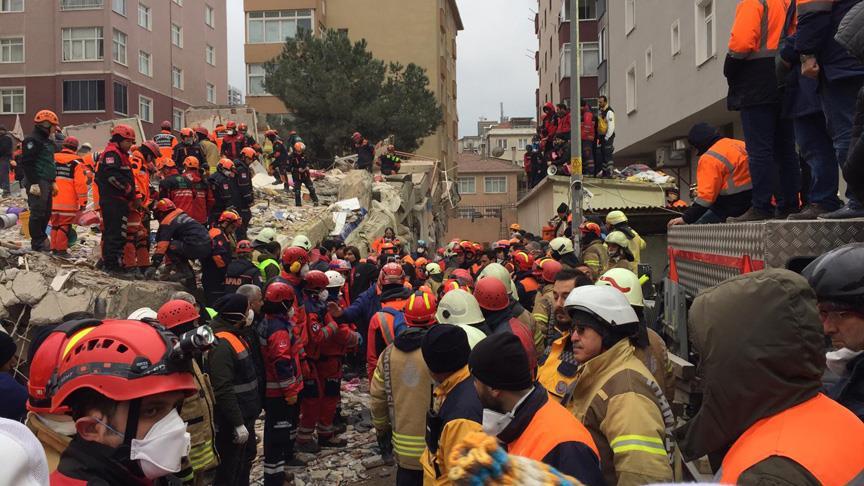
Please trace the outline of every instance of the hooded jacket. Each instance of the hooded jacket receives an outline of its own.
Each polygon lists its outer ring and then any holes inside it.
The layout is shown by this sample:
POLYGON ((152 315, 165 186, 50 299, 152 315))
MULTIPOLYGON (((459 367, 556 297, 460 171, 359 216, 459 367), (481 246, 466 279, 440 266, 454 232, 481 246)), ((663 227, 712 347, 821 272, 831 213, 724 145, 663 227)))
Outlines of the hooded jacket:
POLYGON ((701 123, 694 126, 689 133, 688 140, 698 151, 699 159, 697 169, 697 185, 698 193, 693 205, 686 210, 682 217, 687 224, 693 224, 706 213, 709 209, 721 218, 740 216, 751 206, 752 182, 749 170, 748 158, 744 142, 722 137, 709 124, 701 123))
POLYGON ((608 252, 601 239, 599 237, 586 245, 582 251, 581 257, 583 262, 598 276, 602 275, 606 271, 609 264, 609 257, 608 252))
POLYGON ((154 483, 144 477, 133 473, 120 461, 115 458, 116 449, 95 442, 87 441, 76 436, 61 456, 58 468, 50 475, 50 485, 55 486, 119 485, 132 486, 148 486, 154 483))
POLYGON ((855 358, 849 361, 846 365, 846 373, 829 391, 829 395, 836 401, 852 411, 864 422, 864 352, 855 358))
MULTIPOLYGON (((701 408, 693 419, 675 431, 684 460, 691 460, 708 454, 715 466, 735 442, 757 422, 815 398, 819 395, 825 363, 824 335, 817 311, 815 294, 804 278, 788 270, 772 269, 734 277, 700 293, 690 309, 690 336, 701 357, 700 366, 704 393, 701 408)), ((740 484, 772 484, 775 478, 784 478, 793 484, 820 484, 804 467, 786 457, 770 456, 747 469, 737 478, 740 484)), ((816 439, 825 427, 817 421, 807 424, 816 439)))
POLYGON ((372 422, 379 436, 392 434, 392 445, 397 464, 402 468, 414 470, 422 470, 420 458, 425 449, 426 412, 431 402, 433 383, 420 348, 428 328, 409 328, 397 337, 394 343, 388 346, 381 355, 370 384, 372 422))

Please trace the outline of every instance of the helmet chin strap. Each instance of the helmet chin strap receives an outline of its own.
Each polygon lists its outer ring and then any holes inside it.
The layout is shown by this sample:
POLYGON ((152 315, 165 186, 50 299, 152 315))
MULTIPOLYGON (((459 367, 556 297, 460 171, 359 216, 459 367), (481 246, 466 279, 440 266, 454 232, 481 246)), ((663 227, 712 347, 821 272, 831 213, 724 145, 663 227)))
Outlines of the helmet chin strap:
POLYGON ((130 456, 131 452, 131 442, 136 436, 139 423, 141 403, 142 399, 138 398, 129 402, 129 407, 123 444, 116 450, 116 459, 121 462, 129 471, 138 476, 143 477, 144 475, 138 462, 131 460, 130 456))

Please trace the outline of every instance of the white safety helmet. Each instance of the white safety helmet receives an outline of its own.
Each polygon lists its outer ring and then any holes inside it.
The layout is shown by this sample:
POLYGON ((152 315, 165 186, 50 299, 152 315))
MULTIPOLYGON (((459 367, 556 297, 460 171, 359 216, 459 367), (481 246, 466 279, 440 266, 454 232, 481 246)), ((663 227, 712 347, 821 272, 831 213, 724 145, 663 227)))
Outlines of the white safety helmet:
POLYGON ((339 288, 343 287, 345 283, 345 279, 342 274, 337 271, 333 270, 329 270, 324 274, 327 276, 328 280, 327 288, 339 288))
POLYGON ((429 263, 425 266, 425 270, 427 274, 428 275, 430 276, 435 275, 443 273, 439 264, 432 262, 434 263, 429 263))
POLYGON ((573 243, 569 238, 563 237, 557 237, 550 241, 549 248, 554 252, 562 256, 566 254, 574 252, 574 248, 573 243))
POLYGON ((507 289, 508 293, 513 297, 518 299, 516 288, 511 279, 509 271, 502 265, 496 262, 489 264, 482 270, 477 279, 478 281, 483 278, 488 277, 492 277, 497 279, 503 283, 507 289))
POLYGON ((632 306, 644 307, 644 300, 643 293, 640 281, 636 274, 627 269, 621 268, 613 268, 604 273, 595 284, 601 286, 609 286, 623 293, 632 306))
POLYGON ((152 309, 148 307, 143 307, 134 311, 129 315, 127 319, 132 320, 153 319, 157 319, 157 312, 152 309))
POLYGON ((611 225, 615 225, 621 223, 628 222, 628 218, 621 210, 615 210, 608 213, 605 219, 606 224, 611 225))
POLYGON ((274 242, 277 236, 276 231, 272 228, 263 228, 254 239, 255 241, 268 244, 274 242))
POLYGON ((308 252, 312 250, 312 244, 308 237, 304 235, 296 235, 289 246, 298 247, 302 248, 308 252))
POLYGON ((476 324, 484 322, 484 317, 477 301, 471 294, 464 290, 460 289, 454 289, 446 293, 438 304, 436 315, 437 322, 441 324, 451 324, 455 325, 464 324, 476 324))
POLYGON ((603 322, 612 327, 638 323, 639 319, 624 294, 610 287, 593 285, 595 286, 581 286, 573 289, 565 300, 564 306, 568 313, 576 310, 585 312, 596 317, 603 322))

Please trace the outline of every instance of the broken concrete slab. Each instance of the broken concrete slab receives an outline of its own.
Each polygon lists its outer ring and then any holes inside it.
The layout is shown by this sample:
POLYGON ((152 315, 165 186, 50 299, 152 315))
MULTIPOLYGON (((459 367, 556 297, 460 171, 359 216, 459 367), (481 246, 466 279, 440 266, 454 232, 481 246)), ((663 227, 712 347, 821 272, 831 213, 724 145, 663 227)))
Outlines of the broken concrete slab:
POLYGON ((33 309, 30 315, 29 324, 32 326, 40 326, 59 322, 63 316, 73 312, 92 311, 94 298, 91 291, 85 289, 81 289, 73 295, 61 292, 53 291, 49 291, 33 309))
POLYGON ((60 269, 53 279, 51 283, 51 289, 55 291, 61 291, 66 284, 69 280, 69 279, 76 270, 74 269, 70 270, 60 269))
POLYGON ((48 285, 45 279, 40 273, 33 271, 25 271, 18 274, 13 282, 12 291, 17 297, 21 303, 32 306, 36 305, 45 295, 48 291, 48 285))
POLYGON ((345 243, 349 246, 357 246, 364 256, 368 253, 371 243, 377 238, 384 234, 384 230, 388 227, 396 227, 396 219, 394 215, 385 205, 378 201, 372 201, 372 205, 370 210, 366 217, 348 237, 345 243))
POLYGON ((356 197, 360 202, 361 207, 369 208, 371 203, 372 195, 372 176, 366 170, 354 170, 347 173, 342 179, 339 187, 338 198, 340 200, 350 199, 356 197))

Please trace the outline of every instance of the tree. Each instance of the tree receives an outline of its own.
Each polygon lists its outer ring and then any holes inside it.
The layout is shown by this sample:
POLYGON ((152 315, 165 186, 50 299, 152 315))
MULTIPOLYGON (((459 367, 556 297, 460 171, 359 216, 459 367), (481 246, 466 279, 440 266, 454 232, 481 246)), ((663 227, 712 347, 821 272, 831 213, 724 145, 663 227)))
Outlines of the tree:
POLYGON ((443 120, 442 110, 434 95, 428 88, 429 81, 424 69, 414 64, 385 63, 372 56, 364 39, 352 44, 347 35, 328 29, 321 37, 315 37, 308 31, 301 31, 296 38, 287 40, 280 55, 265 66, 266 73, 265 86, 268 92, 279 98, 291 111, 294 121, 292 128, 300 134, 312 155, 318 158, 330 158, 348 148, 351 134, 358 130, 372 142, 393 134, 400 150, 411 151, 418 149, 421 139, 433 133, 443 120))

